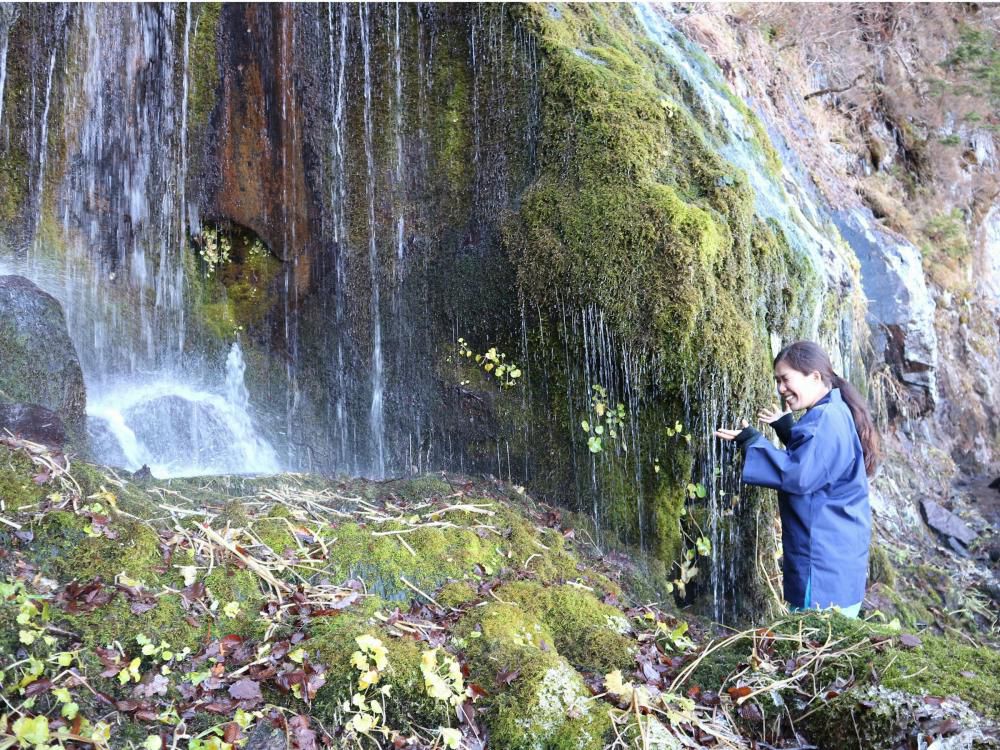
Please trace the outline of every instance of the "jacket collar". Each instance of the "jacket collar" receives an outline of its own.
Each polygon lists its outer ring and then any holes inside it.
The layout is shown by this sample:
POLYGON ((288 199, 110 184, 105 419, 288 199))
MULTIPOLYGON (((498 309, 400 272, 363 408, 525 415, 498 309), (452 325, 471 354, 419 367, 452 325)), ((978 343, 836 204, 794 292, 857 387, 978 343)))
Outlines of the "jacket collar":
POLYGON ((840 390, 839 388, 832 388, 828 393, 814 404, 811 408, 830 402, 841 402, 843 401, 840 390))

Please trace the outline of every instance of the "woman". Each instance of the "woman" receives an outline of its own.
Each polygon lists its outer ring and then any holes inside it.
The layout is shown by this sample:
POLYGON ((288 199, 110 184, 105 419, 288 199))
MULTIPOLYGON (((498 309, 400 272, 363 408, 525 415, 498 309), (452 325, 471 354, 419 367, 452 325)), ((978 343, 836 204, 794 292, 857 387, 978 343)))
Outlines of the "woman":
POLYGON ((878 436, 865 401, 852 385, 834 373, 828 355, 815 343, 801 340, 786 347, 774 359, 774 373, 779 393, 789 411, 761 410, 760 421, 771 424, 786 449, 777 449, 744 419, 741 430, 719 429, 714 435, 728 441, 735 441, 744 454, 743 482, 778 490, 782 530, 784 598, 794 608, 827 608, 837 605, 846 616, 857 617, 864 596, 871 528, 867 477, 873 474, 878 460, 878 436), (795 423, 790 412, 805 410, 805 414, 795 423))

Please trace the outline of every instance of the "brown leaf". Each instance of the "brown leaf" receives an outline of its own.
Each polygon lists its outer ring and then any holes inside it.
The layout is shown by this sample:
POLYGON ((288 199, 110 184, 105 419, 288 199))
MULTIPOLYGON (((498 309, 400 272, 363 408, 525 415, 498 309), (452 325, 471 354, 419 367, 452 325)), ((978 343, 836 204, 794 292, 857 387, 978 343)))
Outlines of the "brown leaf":
POLYGON ((297 750, 316 750, 316 733, 309 726, 309 717, 302 715, 298 715, 288 721, 288 726, 291 735, 293 748, 297 750))
POLYGON ((334 603, 332 605, 332 609, 339 610, 345 609, 355 603, 361 596, 360 592, 353 590, 351 592, 334 603))
POLYGON ((241 730, 239 725, 235 722, 231 722, 226 724, 223 735, 223 741, 232 745, 241 737, 241 730))
POLYGON ((728 688, 727 692, 734 701, 749 695, 752 691, 750 687, 744 686, 734 687, 728 688))
POLYGON ((155 695, 166 695, 169 685, 169 681, 164 675, 154 672, 149 672, 143 677, 141 682, 134 689, 134 694, 140 697, 151 697, 155 695))
POLYGON ((259 685, 255 680, 244 678, 230 686, 228 692, 234 699, 241 700, 251 700, 255 701, 263 699, 259 685))
POLYGON ((32 682, 24 688, 24 696, 27 698, 47 692, 52 688, 52 681, 46 678, 42 678, 32 682))
POLYGON ((138 600, 133 602, 130 606, 130 611, 136 615, 140 615, 153 609, 156 607, 157 603, 155 599, 151 599, 149 600, 138 600))
POLYGON ((741 717, 748 721, 755 722, 762 722, 763 716, 758 706, 752 702, 746 702, 738 707, 737 711, 741 717))
POLYGON ((520 675, 520 670, 501 670, 495 678, 498 685, 511 685, 520 675))

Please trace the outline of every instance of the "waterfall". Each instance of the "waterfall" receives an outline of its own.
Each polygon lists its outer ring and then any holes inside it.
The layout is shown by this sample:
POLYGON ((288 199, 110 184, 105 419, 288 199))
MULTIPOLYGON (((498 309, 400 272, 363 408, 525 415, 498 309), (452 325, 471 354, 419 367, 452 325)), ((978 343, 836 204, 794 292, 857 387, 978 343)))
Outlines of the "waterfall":
POLYGON ((28 253, 0 258, 4 272, 26 275, 61 302, 86 380, 92 457, 104 463, 136 469, 146 463, 160 476, 253 471, 272 472, 282 469, 271 447, 255 430, 243 382, 242 350, 231 350, 226 371, 221 371, 212 351, 194 350, 186 344, 185 232, 182 218, 186 175, 187 64, 191 19, 185 21, 184 67, 175 97, 176 6, 55 6, 49 17, 56 31, 46 56, 44 98, 25 127, 34 135, 30 142, 37 165, 26 210, 34 230, 28 253), (61 122, 68 154, 50 159, 48 144, 51 123, 61 122), (51 218, 60 217, 60 233, 51 218))
POLYGON ((186 218, 187 214, 186 195, 187 169, 188 162, 187 141, 189 94, 189 71, 192 3, 188 0, 185 7, 185 24, 183 54, 182 92, 181 103, 180 142, 181 167, 178 183, 180 198, 179 202, 180 210, 180 231, 179 236, 182 240, 186 239, 186 234, 188 226, 186 218))
POLYGON ((234 342, 225 361, 223 385, 220 392, 214 392, 166 377, 143 383, 126 383, 87 403, 88 428, 96 450, 116 464, 132 471, 146 464, 157 478, 237 473, 276 473, 281 467, 271 445, 257 434, 249 410, 249 396, 244 380, 245 364, 241 347, 234 342))
POLYGON ((361 39, 364 63, 364 137, 367 172, 368 226, 368 258, 371 282, 372 370, 371 380, 372 390, 370 412, 370 426, 375 463, 373 469, 375 476, 381 477, 385 475, 384 392, 384 367, 382 347, 382 331, 380 289, 380 271, 377 247, 375 207, 375 171, 373 137, 371 50, 368 5, 362 5, 359 9, 361 25, 361 39))
POLYGON ((334 320, 336 328, 336 392, 333 397, 334 421, 332 431, 337 460, 341 466, 356 469, 357 458, 350 439, 348 420, 346 364, 345 357, 345 320, 347 273, 346 255, 347 251, 345 146, 344 132, 347 91, 345 81, 347 62, 348 13, 341 9, 336 37, 334 33, 334 3, 328 4, 331 97, 333 114, 332 158, 334 174, 332 179, 330 200, 333 217, 333 241, 335 257, 335 279, 334 320))
POLYGON ((52 84, 56 61, 57 45, 53 45, 50 57, 45 93, 44 107, 40 125, 40 134, 36 154, 38 155, 39 165, 36 180, 35 221, 34 234, 37 242, 38 229, 42 219, 45 176, 45 171, 48 149, 48 125, 51 97, 52 84))
POLYGON ((16 17, 17 10, 16 6, 6 5, 0 6, 0 127, 2 127, 3 119, 3 112, 4 96, 7 73, 7 61, 9 45, 9 35, 10 29, 16 17))

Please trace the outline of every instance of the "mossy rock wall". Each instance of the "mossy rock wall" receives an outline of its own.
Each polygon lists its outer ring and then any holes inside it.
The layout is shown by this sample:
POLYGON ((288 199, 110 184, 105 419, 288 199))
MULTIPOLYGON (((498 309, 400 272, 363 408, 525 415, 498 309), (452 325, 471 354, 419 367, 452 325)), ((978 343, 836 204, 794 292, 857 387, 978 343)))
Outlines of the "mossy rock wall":
MULTIPOLYGON (((597 544, 635 543, 655 553, 667 579, 697 535, 712 535, 714 572, 689 586, 690 594, 758 579, 749 543, 761 515, 771 513, 752 493, 731 505, 736 478, 710 436, 715 426, 748 414, 770 396, 771 340, 839 334, 851 313, 839 295, 821 306, 822 275, 779 222, 759 214, 750 177, 720 156, 732 137, 708 111, 682 70, 649 36, 634 8, 627 5, 348 5, 252 6, 204 4, 145 15, 141 32, 113 40, 124 47, 153 39, 164 60, 143 59, 141 84, 159 94, 149 105, 151 156, 143 194, 164 200, 126 208, 126 190, 93 197, 84 189, 90 176, 145 164, 138 130, 123 116, 138 91, 115 83, 107 139, 121 148, 95 154, 84 137, 96 114, 60 92, 82 88, 105 54, 89 32, 113 27, 115 8, 66 8, 66 35, 54 70, 51 165, 41 212, 30 206, 14 166, 41 127, 37 118, 17 132, 4 156, 14 213, 57 239, 46 252, 75 254, 74 271, 98 256, 85 276, 115 297, 114 336, 81 335, 104 344, 87 365, 101 374, 169 368, 212 371, 236 336, 245 350, 248 388, 261 428, 290 468, 385 476, 444 468, 503 476, 594 519, 597 544), (220 228, 258 239, 267 252, 209 269, 197 256, 196 237, 220 228), (494 348, 522 373, 516 387, 500 389, 495 376, 456 356, 459 336, 478 354, 494 348), (681 516, 687 504, 704 508, 712 530, 698 530, 681 516), (80 227, 98 226, 101 243, 91 249, 80 227), (621 417, 613 426, 598 412, 605 407, 621 417), (186 118, 179 129, 165 127, 180 110, 186 118), (708 489, 691 497, 689 483, 708 489)), ((8 112, 24 111, 24 86, 40 88, 50 57, 12 45, 8 112)), ((781 167, 759 121, 726 89, 769 180, 781 167)), ((32 10, 31 36, 54 20, 32 10)), ((750 584, 745 599, 757 607, 767 594, 750 584)))

